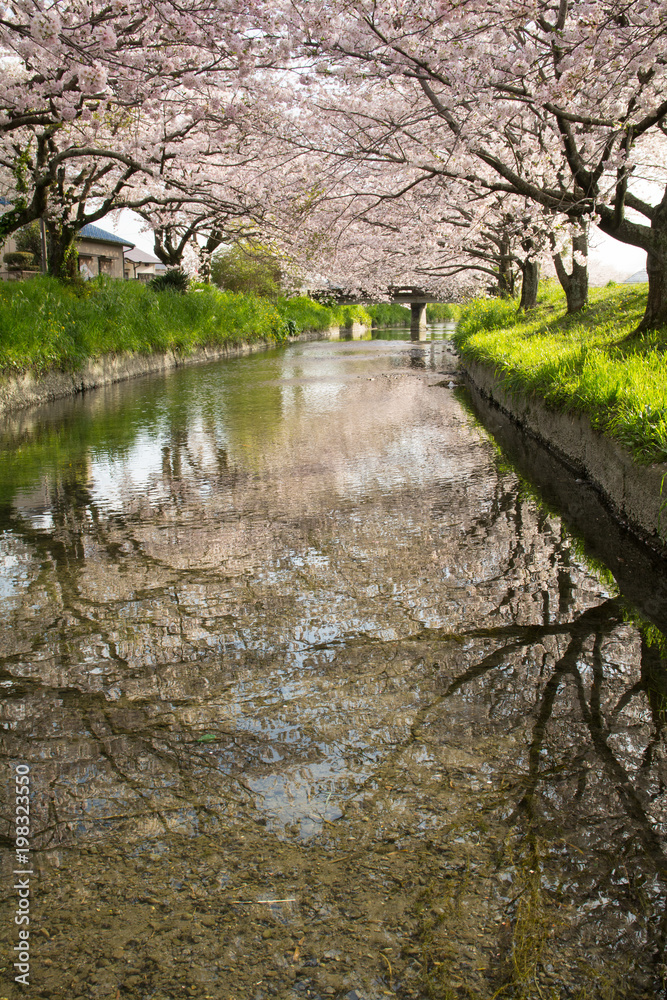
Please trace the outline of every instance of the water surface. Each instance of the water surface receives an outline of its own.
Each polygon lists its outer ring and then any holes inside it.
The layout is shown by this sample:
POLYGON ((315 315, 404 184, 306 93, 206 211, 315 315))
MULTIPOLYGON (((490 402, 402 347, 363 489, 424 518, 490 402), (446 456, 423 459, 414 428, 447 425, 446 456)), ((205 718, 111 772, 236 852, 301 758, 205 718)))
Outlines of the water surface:
MULTIPOLYGON (((116 386, 7 419, 0 447, 1 748, 7 776, 17 760, 32 768, 35 884, 33 982, 40 997, 351 997, 652 997, 664 994, 666 821, 664 569, 617 529, 596 530, 606 516, 601 507, 582 525, 569 507, 585 488, 558 467, 549 488, 526 476, 478 423, 446 339, 422 343, 393 339, 301 345, 116 386), (600 558, 597 534, 615 542, 600 558)), ((11 853, 4 858, 2 939, 14 944, 11 853)), ((8 971, 7 998, 20 994, 8 971)), ((9 836, 12 801, 3 812, 9 836)))

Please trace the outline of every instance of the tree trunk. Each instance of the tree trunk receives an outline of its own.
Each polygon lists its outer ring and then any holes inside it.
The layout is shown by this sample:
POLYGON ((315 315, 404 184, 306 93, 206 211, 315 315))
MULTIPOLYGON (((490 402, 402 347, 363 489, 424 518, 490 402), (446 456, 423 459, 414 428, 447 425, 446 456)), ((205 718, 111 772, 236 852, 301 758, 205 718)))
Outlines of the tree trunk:
POLYGON ((154 251, 159 260, 167 267, 176 268, 181 267, 185 245, 185 241, 174 238, 170 226, 166 226, 157 227, 154 231, 154 251))
POLYGON ((660 238, 656 239, 656 249, 647 251, 647 270, 649 286, 646 311, 636 332, 641 333, 661 327, 667 326, 667 232, 660 238))
POLYGON ((199 253, 199 268, 198 279, 205 284, 211 284, 211 254, 207 252, 205 248, 200 248, 199 253))
POLYGON ((588 247, 588 220, 578 220, 578 230, 572 238, 572 248, 573 254, 572 273, 568 274, 563 263, 561 254, 555 254, 553 258, 557 274, 566 296, 568 314, 576 313, 588 304, 588 269, 587 265, 588 247), (586 263, 582 264, 576 259, 580 257, 586 258, 586 263))
POLYGON ((525 261, 522 266, 522 280, 521 297, 519 307, 519 311, 527 311, 535 308, 537 304, 537 297, 539 285, 539 276, 540 266, 538 262, 532 261, 525 261))
POLYGON ((199 275, 200 279, 207 284, 211 284, 211 268, 212 256, 215 251, 222 244, 222 234, 214 230, 209 236, 205 244, 199 248, 199 275))
MULTIPOLYGON (((647 254, 648 294, 645 313, 635 333, 641 334, 667 325, 667 186, 661 201, 654 209, 651 216, 650 237, 644 244, 647 254)), ((635 244, 640 246, 640 240, 634 239, 635 244)))
POLYGON ((636 331, 638 335, 667 325, 667 186, 661 201, 655 208, 651 218, 650 239, 645 247, 647 251, 648 295, 645 313, 636 331))
POLYGON ((514 293, 514 277, 512 267, 512 263, 511 250, 509 241, 503 240, 500 244, 500 254, 498 270, 498 295, 503 298, 511 297, 514 293))
POLYGON ((60 228, 48 226, 48 273, 53 276, 64 280, 75 281, 78 277, 78 254, 75 243, 78 227, 64 226, 60 228))
POLYGON ((602 231, 623 243, 643 249, 647 254, 647 270, 649 287, 645 313, 638 327, 627 339, 667 325, 667 186, 661 202, 646 214, 651 222, 649 227, 623 217, 619 220, 615 211, 605 206, 599 206, 600 218, 599 226, 602 231))

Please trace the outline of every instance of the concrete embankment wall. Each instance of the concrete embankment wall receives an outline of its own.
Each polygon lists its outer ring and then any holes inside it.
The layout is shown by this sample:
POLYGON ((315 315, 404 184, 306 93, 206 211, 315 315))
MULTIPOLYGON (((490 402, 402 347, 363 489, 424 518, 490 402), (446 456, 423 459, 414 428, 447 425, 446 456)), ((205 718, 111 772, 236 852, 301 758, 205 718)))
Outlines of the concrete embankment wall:
MULTIPOLYGON (((179 367, 239 356, 276 347, 276 343, 261 341, 253 344, 242 343, 200 348, 185 356, 172 351, 162 354, 149 354, 129 353, 105 356, 99 359, 91 360, 72 372, 54 370, 40 376, 29 373, 0 381, 0 414, 14 410, 45 403, 107 385, 149 374, 168 371, 179 367)), ((328 330, 318 331, 305 331, 297 336, 289 338, 289 342, 306 341, 339 336, 339 327, 333 327, 328 330)))
POLYGON ((553 412, 538 398, 509 393, 499 382, 491 368, 472 362, 463 361, 463 365, 473 387, 484 397, 497 405, 524 429, 591 481, 602 494, 615 513, 636 533, 663 553, 667 552, 667 464, 638 465, 623 446, 595 430, 584 415, 553 412))

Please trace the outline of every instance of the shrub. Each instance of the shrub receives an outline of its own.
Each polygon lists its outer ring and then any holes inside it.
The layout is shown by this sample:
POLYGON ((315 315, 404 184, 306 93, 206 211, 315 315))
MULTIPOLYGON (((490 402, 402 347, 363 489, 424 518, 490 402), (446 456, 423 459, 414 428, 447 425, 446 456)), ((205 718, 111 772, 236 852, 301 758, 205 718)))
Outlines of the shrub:
POLYGON ((341 322, 343 309, 331 310, 305 297, 272 301, 252 295, 223 292, 211 285, 200 285, 186 295, 161 293, 141 282, 121 281, 101 276, 85 283, 80 290, 51 277, 39 276, 28 282, 0 282, 0 376, 21 371, 45 372, 50 369, 74 370, 87 359, 126 352, 144 353, 174 351, 187 355, 201 346, 215 346, 242 341, 283 343, 287 337, 306 329, 325 329, 341 322))
POLYGON ((187 292, 190 283, 188 275, 181 269, 171 269, 153 278, 149 283, 150 287, 157 291, 162 291, 169 290, 183 294, 187 292))
POLYGON ((218 287, 228 291, 256 295, 273 298, 280 294, 283 276, 280 260, 268 248, 244 242, 227 251, 214 255, 211 262, 211 279, 218 287))
POLYGON ((378 303, 367 306, 367 310, 371 317, 373 327, 406 327, 410 326, 411 318, 411 313, 410 308, 394 303, 378 303))
POLYGON ((458 330, 462 333, 494 330, 512 326, 517 320, 517 303, 514 299, 488 298, 474 300, 462 307, 458 324, 458 330))
POLYGON ((460 312, 460 307, 456 305, 447 303, 431 303, 427 305, 427 322, 432 323, 450 322, 458 320, 460 312))
POLYGON ((26 251, 16 251, 4 253, 4 261, 7 265, 10 271, 17 271, 27 269, 34 267, 35 261, 34 254, 26 251))
POLYGON ((292 298, 280 297, 275 302, 275 306, 287 324, 292 323, 294 328, 290 335, 299 334, 303 329, 316 330, 323 330, 338 323, 333 310, 312 299, 305 296, 297 296, 292 298))
POLYGON ((17 251, 27 252, 33 255, 38 266, 41 266, 42 250, 42 243, 39 223, 36 221, 16 231, 14 238, 17 251))
POLYGON ((337 316, 340 326, 350 328, 355 322, 369 327, 372 325, 372 319, 369 313, 363 305, 359 304, 350 304, 339 307, 337 311, 337 316))

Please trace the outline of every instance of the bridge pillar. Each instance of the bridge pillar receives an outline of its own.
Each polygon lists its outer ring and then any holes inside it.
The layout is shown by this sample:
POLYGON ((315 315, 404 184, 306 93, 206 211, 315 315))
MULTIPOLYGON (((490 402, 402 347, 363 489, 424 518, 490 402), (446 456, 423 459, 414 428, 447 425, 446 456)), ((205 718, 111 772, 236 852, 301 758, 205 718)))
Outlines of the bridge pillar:
POLYGON ((426 340, 426 304, 418 302, 411 302, 411 339, 416 340, 426 340))

